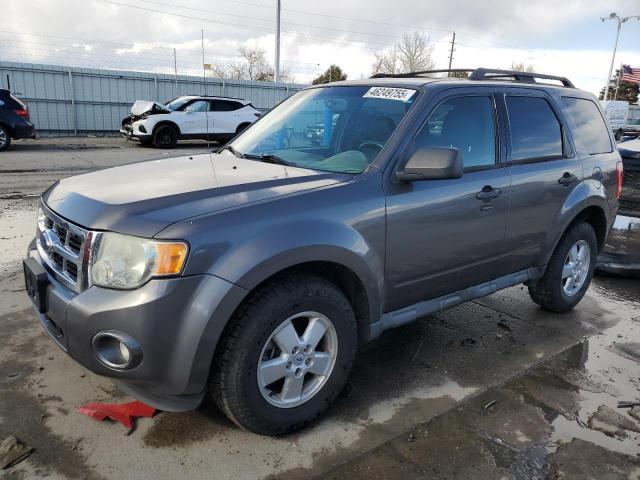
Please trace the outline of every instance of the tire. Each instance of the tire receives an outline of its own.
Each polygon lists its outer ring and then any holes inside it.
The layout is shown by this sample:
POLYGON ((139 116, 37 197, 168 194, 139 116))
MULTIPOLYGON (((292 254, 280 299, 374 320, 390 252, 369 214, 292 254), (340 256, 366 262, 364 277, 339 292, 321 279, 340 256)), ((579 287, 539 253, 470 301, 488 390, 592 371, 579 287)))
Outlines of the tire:
POLYGON ((216 352, 209 385, 209 394, 226 416, 243 429, 263 435, 282 435, 303 427, 327 409, 345 385, 351 369, 357 346, 357 330, 354 312, 344 295, 335 285, 316 276, 300 273, 274 279, 253 293, 234 315, 216 352), (287 342, 271 340, 281 332, 283 337, 305 341, 304 331, 308 332, 311 322, 326 326, 326 319, 330 324, 314 351, 306 359, 300 360, 308 351, 301 351, 296 355, 288 355, 277 346, 287 342), (279 379, 272 383, 259 385, 261 379, 258 364, 269 360, 280 362, 279 379), (285 384, 290 380, 292 385, 305 385, 300 396, 287 399, 285 384), (288 337, 289 326, 294 326, 298 337, 288 337), (305 316, 309 314, 324 316, 307 321, 305 316), (317 367, 327 374, 319 375, 312 373, 317 367), (310 360, 310 367, 303 367, 310 360), (333 364, 329 367, 333 353, 333 364))
POLYGON ((154 131, 153 138, 153 145, 157 148, 174 148, 179 138, 179 134, 175 127, 168 125, 162 125, 154 131))
POLYGON ((615 134, 614 137, 616 141, 620 141, 622 140, 624 135, 623 136, 623 132, 620 128, 615 134))
POLYGON ((10 132, 4 126, 0 125, 0 151, 1 151, 7 150, 11 143, 11 139, 10 132))
POLYGON ((243 123, 239 125, 236 130, 236 135, 238 135, 248 128, 251 124, 252 123, 243 123))
POLYGON ((572 225, 565 233, 554 251, 543 277, 528 287, 532 300, 546 310, 558 313, 568 312, 578 304, 587 291, 594 273, 597 254, 597 239, 593 227, 587 223, 582 221, 572 225), (584 259, 578 263, 572 261, 574 257, 582 255, 584 246, 588 247, 584 254, 584 259), (574 276, 566 276, 569 271, 579 272, 574 276), (568 268, 565 272, 565 263, 568 268))

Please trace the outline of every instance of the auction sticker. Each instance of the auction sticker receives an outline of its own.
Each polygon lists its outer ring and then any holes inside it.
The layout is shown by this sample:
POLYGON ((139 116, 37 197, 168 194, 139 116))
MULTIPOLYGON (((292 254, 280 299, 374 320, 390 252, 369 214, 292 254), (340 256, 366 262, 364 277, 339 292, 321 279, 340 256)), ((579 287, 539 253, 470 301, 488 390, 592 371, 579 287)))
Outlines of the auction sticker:
POLYGON ((416 90, 409 89, 388 87, 372 87, 362 96, 365 98, 377 98, 395 100, 406 102, 412 97, 416 90))

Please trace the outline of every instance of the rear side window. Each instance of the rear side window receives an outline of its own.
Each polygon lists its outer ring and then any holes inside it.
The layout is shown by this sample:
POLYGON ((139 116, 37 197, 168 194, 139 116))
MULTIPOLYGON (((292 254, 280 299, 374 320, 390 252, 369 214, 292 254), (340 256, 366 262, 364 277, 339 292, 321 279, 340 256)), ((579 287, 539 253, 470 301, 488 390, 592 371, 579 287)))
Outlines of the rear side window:
POLYGON ((574 127, 576 140, 585 148, 588 154, 608 153, 612 152, 612 147, 607 126, 596 104, 592 100, 570 97, 562 97, 562 101, 565 107, 568 116, 574 127))
POLYGON ((496 143, 494 113, 493 103, 491 97, 474 96, 451 98, 440 104, 431 114, 426 124, 415 138, 415 148, 434 147, 455 147, 461 152, 465 169, 476 169, 496 165, 496 143))
POLYGON ((549 157, 563 157, 562 133, 560 124, 549 104, 545 99, 536 97, 525 97, 507 96, 506 101, 511 134, 511 161, 549 157))
POLYGON ((234 111, 239 109, 243 107, 243 106, 240 102, 230 101, 215 100, 213 103, 213 111, 219 111, 223 112, 228 111, 234 111))

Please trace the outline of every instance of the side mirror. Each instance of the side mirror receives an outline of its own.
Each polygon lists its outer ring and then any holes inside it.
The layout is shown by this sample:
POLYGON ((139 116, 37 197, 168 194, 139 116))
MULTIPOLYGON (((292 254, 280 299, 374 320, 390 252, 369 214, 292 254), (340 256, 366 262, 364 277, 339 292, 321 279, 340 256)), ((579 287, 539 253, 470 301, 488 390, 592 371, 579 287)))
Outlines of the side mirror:
POLYGON ((431 180, 454 179, 462 177, 463 173, 463 162, 462 155, 457 148, 437 147, 430 147, 416 149, 406 163, 398 168, 396 172, 396 176, 400 181, 407 182, 426 180, 431 180))

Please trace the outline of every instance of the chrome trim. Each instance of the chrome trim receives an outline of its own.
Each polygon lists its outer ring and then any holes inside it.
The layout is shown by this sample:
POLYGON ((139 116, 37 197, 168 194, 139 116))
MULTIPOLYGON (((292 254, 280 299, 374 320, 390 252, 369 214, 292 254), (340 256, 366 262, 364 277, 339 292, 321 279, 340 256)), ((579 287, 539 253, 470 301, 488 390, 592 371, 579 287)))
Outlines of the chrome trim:
POLYGON ((49 209, 42 201, 40 207, 44 216, 39 216, 37 223, 36 246, 45 267, 63 285, 78 293, 90 286, 89 279, 89 265, 91 258, 91 247, 95 239, 94 233, 67 221, 49 209), (46 230, 52 231, 57 235, 49 235, 49 240, 54 239, 48 247, 43 244, 41 237, 46 230), (70 243, 72 236, 77 236, 80 240, 80 247, 77 253, 71 248, 70 243), (61 266, 52 259, 55 253, 63 259, 61 266), (76 278, 70 273, 72 269, 71 265, 76 265, 76 278), (64 230, 64 239, 59 236, 59 230, 64 230), (50 221, 51 227, 46 226, 50 221))

